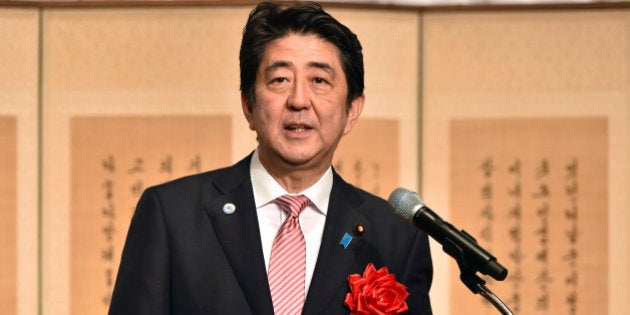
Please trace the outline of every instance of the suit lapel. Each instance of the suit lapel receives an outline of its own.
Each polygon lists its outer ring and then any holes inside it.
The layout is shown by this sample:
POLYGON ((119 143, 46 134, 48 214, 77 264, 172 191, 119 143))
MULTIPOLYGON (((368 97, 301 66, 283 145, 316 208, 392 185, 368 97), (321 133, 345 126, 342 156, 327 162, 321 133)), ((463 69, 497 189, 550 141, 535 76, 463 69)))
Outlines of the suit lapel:
POLYGON ((350 274, 362 272, 360 255, 365 244, 363 237, 354 232, 355 226, 362 225, 368 232, 370 223, 357 209, 364 202, 353 188, 346 183, 335 173, 324 232, 316 266, 306 300, 303 314, 324 314, 330 303, 342 303, 346 292, 348 291, 347 278, 350 274), (339 243, 346 233, 350 235, 352 239, 346 248, 339 243))
POLYGON ((212 223, 218 239, 222 246, 225 254, 230 263, 253 313, 258 314, 273 314, 273 310, 261 244, 258 221, 249 173, 250 156, 231 168, 226 169, 224 176, 219 176, 213 184, 220 193, 207 202, 205 209, 212 223), (229 203, 233 204, 236 210, 231 214, 224 213, 223 207, 229 203))

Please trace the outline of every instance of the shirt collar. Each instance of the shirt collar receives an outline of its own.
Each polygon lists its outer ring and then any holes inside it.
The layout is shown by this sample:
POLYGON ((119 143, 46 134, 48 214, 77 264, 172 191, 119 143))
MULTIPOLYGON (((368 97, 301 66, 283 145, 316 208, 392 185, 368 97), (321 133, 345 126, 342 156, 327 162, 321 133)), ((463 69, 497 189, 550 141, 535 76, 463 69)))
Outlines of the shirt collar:
MULTIPOLYGON (((289 194, 267 171, 259 160, 258 150, 255 150, 251 159, 250 168, 250 175, 252 183, 256 208, 263 206, 273 201, 277 198, 283 195, 289 194)), ((313 185, 298 194, 302 194, 309 198, 314 206, 325 215, 327 212, 330 195, 332 188, 333 180, 332 167, 329 167, 322 177, 313 185)))

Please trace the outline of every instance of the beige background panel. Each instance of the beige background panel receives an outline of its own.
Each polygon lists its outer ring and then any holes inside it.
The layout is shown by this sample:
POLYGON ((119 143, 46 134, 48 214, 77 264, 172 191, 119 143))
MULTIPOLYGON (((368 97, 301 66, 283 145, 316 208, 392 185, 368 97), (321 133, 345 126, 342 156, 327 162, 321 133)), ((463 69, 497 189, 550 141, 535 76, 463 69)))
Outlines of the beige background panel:
MULTIPOLYGON (((608 301, 608 314, 625 314, 630 312, 630 303, 626 296, 630 275, 626 267, 630 262, 630 255, 623 245, 630 242, 630 231, 626 228, 630 218, 626 210, 630 205, 630 197, 626 192, 630 186, 630 180, 625 174, 630 174, 630 88, 628 62, 630 58, 628 29, 630 17, 627 11, 559 11, 545 12, 492 12, 464 14, 440 13, 427 13, 423 19, 423 87, 423 198, 445 217, 457 224, 457 218, 450 216, 450 166, 445 162, 450 160, 449 128, 453 119, 572 118, 602 117, 608 120, 608 160, 609 170, 607 203, 610 210, 608 220, 609 255, 608 264, 608 301), (493 46, 502 47, 510 40, 522 38, 539 38, 511 46, 511 55, 525 58, 517 60, 509 56, 495 57, 480 68, 471 56, 482 59, 497 54, 493 46), (599 42, 589 31, 578 33, 574 31, 577 26, 608 31, 599 42), (572 50, 572 63, 559 62, 557 57, 544 60, 535 56, 559 56, 572 50), (484 25, 484 32, 473 32, 470 25, 484 25), (501 40, 489 46, 488 33, 501 40), (539 70, 531 75, 525 75, 528 66, 539 70), (515 69, 512 76, 506 74, 506 68, 515 69), (530 24, 527 29, 521 28, 525 20, 530 24), (616 59, 610 67, 606 58, 616 59), (571 75, 562 74, 572 68, 571 75), (531 55, 535 62, 524 57, 531 55), (470 60, 466 64, 457 60, 470 60)), ((453 292, 449 284, 440 281, 449 278, 448 269, 452 260, 441 253, 439 246, 434 246, 436 292, 453 292)), ((449 314, 450 308, 448 300, 433 295, 436 314, 449 314)))
MULTIPOLYGON (((504 283, 493 282, 488 283, 516 314, 606 314, 608 306, 608 236, 601 231, 608 231, 607 183, 608 173, 608 131, 606 118, 573 118, 531 119, 488 119, 454 120, 451 124, 451 215, 461 223, 460 227, 476 236, 480 244, 491 251, 510 272, 504 283)), ((451 268, 451 312, 457 314, 496 314, 496 310, 472 293, 458 281, 459 269, 454 264, 451 268)))
POLYGON ((229 132, 231 120, 229 116, 199 116, 143 117, 77 117, 72 120, 72 188, 71 239, 71 314, 105 314, 108 308, 128 227, 140 194, 148 187, 182 176, 229 165, 232 159, 229 153, 232 144, 229 132))
POLYGON ((7 116, 0 116, 0 166, 0 204, 0 309, 7 314, 16 314, 17 310, 17 225, 17 187, 16 134, 16 121, 15 117, 7 116))
POLYGON ((15 173, 16 178, 12 183, 15 189, 13 216, 12 223, 14 246, 15 251, 13 258, 17 268, 12 270, 12 276, 15 283, 14 292, 8 292, 16 298, 13 314, 36 314, 38 304, 38 188, 38 169, 37 165, 38 153, 37 108, 38 92, 38 67, 39 9, 0 8, 0 116, 10 117, 13 125, 13 153, 17 163, 6 170, 15 173))

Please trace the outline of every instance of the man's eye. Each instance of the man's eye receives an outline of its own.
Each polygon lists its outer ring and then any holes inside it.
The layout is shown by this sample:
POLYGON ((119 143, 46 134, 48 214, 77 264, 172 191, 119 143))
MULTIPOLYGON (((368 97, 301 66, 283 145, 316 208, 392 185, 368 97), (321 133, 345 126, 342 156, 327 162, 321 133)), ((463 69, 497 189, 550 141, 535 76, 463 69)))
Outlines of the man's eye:
POLYGON ((274 78, 272 81, 272 83, 282 83, 287 81, 287 78, 283 77, 277 77, 279 78, 274 78))
POLYGON ((326 80, 320 77, 318 77, 314 79, 314 82, 318 84, 326 83, 326 80))

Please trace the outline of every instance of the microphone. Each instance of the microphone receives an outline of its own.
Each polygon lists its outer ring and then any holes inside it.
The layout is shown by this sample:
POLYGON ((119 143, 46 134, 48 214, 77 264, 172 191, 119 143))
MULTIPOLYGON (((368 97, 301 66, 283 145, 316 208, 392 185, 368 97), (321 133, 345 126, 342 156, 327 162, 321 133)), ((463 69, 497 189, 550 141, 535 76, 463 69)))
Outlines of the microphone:
POLYGON ((449 223, 445 221, 424 204, 418 195, 414 192, 404 188, 397 188, 391 194, 388 200, 394 211, 398 216, 410 222, 443 245, 445 252, 458 260, 464 257, 466 265, 474 270, 500 281, 507 277, 508 270, 497 262, 497 259, 481 247, 473 237, 463 230, 458 230, 449 223), (448 249, 453 249, 453 244, 459 251, 455 252, 448 249), (463 257, 456 257, 460 252, 463 257))

